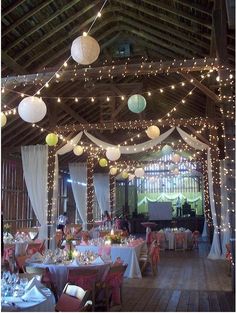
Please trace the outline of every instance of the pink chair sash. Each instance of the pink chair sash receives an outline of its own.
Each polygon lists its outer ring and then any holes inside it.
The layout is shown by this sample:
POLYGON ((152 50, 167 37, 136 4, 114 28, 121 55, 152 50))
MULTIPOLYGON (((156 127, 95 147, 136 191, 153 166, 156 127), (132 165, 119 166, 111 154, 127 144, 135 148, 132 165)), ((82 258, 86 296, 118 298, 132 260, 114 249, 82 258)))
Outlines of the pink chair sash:
POLYGON ((68 280, 69 283, 75 284, 81 287, 85 290, 92 290, 93 288, 93 286, 96 281, 97 274, 91 273, 93 274, 83 275, 82 273, 78 275, 78 274, 72 272, 74 271, 70 271, 69 273, 68 280))
POLYGON ((103 256, 101 255, 105 255, 110 256, 111 254, 111 247, 109 246, 99 246, 98 251, 98 255, 103 256))
POLYGON ((64 293, 60 296, 58 303, 56 304, 56 308, 58 311, 65 312, 79 312, 81 308, 81 302, 78 298, 74 297, 71 296, 64 293))
POLYGON ((148 245, 152 243, 153 235, 152 237, 152 232, 148 232, 150 233, 147 233, 146 240, 148 245))
POLYGON ((4 252, 3 259, 9 261, 9 258, 13 256, 14 254, 14 245, 7 247, 4 248, 4 252))
POLYGON ((121 286, 123 278, 123 273, 117 272, 119 273, 108 273, 107 278, 106 276, 105 282, 109 288, 110 287, 111 287, 112 293, 112 301, 113 305, 116 304, 121 304, 120 286, 121 286))
POLYGON ((158 261, 159 263, 160 257, 160 248, 158 246, 154 245, 151 248, 150 253, 151 259, 153 264, 156 265, 157 265, 158 261))

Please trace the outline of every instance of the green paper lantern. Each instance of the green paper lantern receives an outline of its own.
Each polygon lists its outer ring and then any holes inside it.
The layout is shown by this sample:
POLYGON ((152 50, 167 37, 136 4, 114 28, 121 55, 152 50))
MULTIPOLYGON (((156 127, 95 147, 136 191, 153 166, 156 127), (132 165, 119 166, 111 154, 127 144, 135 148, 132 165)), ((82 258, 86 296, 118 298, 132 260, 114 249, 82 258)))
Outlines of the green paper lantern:
POLYGON ((107 159, 103 158, 99 160, 99 164, 101 167, 105 167, 109 164, 108 163, 107 159))
POLYGON ((146 102, 145 98, 141 95, 137 94, 133 95, 128 99, 128 106, 129 110, 133 112, 134 113, 141 113, 146 107, 146 102))
POLYGON ((167 145, 165 145, 164 147, 163 145, 162 152, 165 154, 163 155, 171 154, 173 150, 172 150, 171 146, 167 145))
POLYGON ((49 146, 55 146, 58 142, 58 137, 57 135, 53 133, 49 133, 46 137, 46 142, 48 145, 49 146))

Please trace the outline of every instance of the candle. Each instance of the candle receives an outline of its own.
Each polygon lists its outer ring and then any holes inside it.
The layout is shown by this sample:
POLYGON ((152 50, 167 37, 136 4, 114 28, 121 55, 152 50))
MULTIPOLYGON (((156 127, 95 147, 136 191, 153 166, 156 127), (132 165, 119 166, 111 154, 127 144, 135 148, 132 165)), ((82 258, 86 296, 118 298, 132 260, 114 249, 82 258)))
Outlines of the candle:
POLYGON ((115 230, 111 229, 111 235, 114 235, 114 231, 115 230))

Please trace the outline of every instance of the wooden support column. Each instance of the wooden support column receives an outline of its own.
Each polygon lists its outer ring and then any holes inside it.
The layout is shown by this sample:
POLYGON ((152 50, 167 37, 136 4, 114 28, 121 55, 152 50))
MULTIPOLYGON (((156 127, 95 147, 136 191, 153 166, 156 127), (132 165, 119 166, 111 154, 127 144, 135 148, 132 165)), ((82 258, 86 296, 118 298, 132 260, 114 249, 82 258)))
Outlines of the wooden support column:
POLYGON ((129 193, 128 195, 129 182, 128 178, 126 179, 125 180, 125 203, 124 212, 121 213, 124 214, 129 214, 129 208, 128 201, 129 193))
POLYGON ((94 168, 94 159, 92 156, 88 156, 87 161, 87 226, 88 230, 92 228, 93 226, 93 213, 94 195, 94 186, 93 182, 94 168))
POLYGON ((115 208, 116 210, 115 206, 116 186, 116 182, 115 175, 109 175, 109 179, 110 193, 110 207, 111 217, 113 218, 115 215, 115 208))

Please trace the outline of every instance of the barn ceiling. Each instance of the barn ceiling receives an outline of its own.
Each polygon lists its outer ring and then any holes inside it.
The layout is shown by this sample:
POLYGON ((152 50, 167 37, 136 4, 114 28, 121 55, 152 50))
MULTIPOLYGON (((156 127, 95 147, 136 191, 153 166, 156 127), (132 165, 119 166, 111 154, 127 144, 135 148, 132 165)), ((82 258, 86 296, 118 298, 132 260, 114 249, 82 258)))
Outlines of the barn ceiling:
MULTIPOLYGON (((71 139, 80 131, 86 129, 101 140, 116 144, 122 143, 129 138, 136 138, 135 142, 147 140, 145 130, 147 125, 157 124, 163 132, 183 119, 202 119, 208 116, 210 103, 216 103, 212 118, 216 121, 221 119, 218 85, 216 78, 218 74, 216 69, 222 64, 229 69, 234 70, 234 26, 223 0, 110 0, 106 1, 100 18, 95 19, 104 2, 96 0, 62 0, 58 1, 22 0, 15 1, 3 0, 1 4, 2 8, 2 111, 9 112, 7 124, 2 130, 2 149, 4 154, 15 156, 19 154, 21 145, 44 144, 47 133, 55 130, 67 139, 71 139), (92 26, 90 33, 99 43, 101 50, 98 60, 89 66, 80 65, 70 58, 66 67, 62 65, 70 56, 70 50, 72 41, 92 26), (35 126, 22 120, 17 113, 17 107, 23 96, 35 94, 39 89, 47 107, 47 116, 35 126), (146 110, 139 114, 132 113, 127 107, 127 99, 134 93, 142 94, 147 100, 146 110), (219 49, 218 36, 224 34, 226 39, 221 41, 221 46, 225 44, 224 57, 219 49), (46 82, 51 78, 49 88, 45 87, 46 82), (16 115, 9 110, 16 109, 16 115), (221 28, 217 27, 220 18, 221 28), (61 77, 55 76, 56 71, 61 77)), ((59 158, 63 165, 76 159, 72 152, 59 158)), ((189 127, 184 126, 186 131, 197 131, 203 126, 190 123, 189 127)), ((174 134, 166 141, 179 140, 178 135, 174 134)), ((81 139, 89 145, 85 136, 81 139)), ((58 146, 63 146, 64 142, 60 140, 58 146)))

